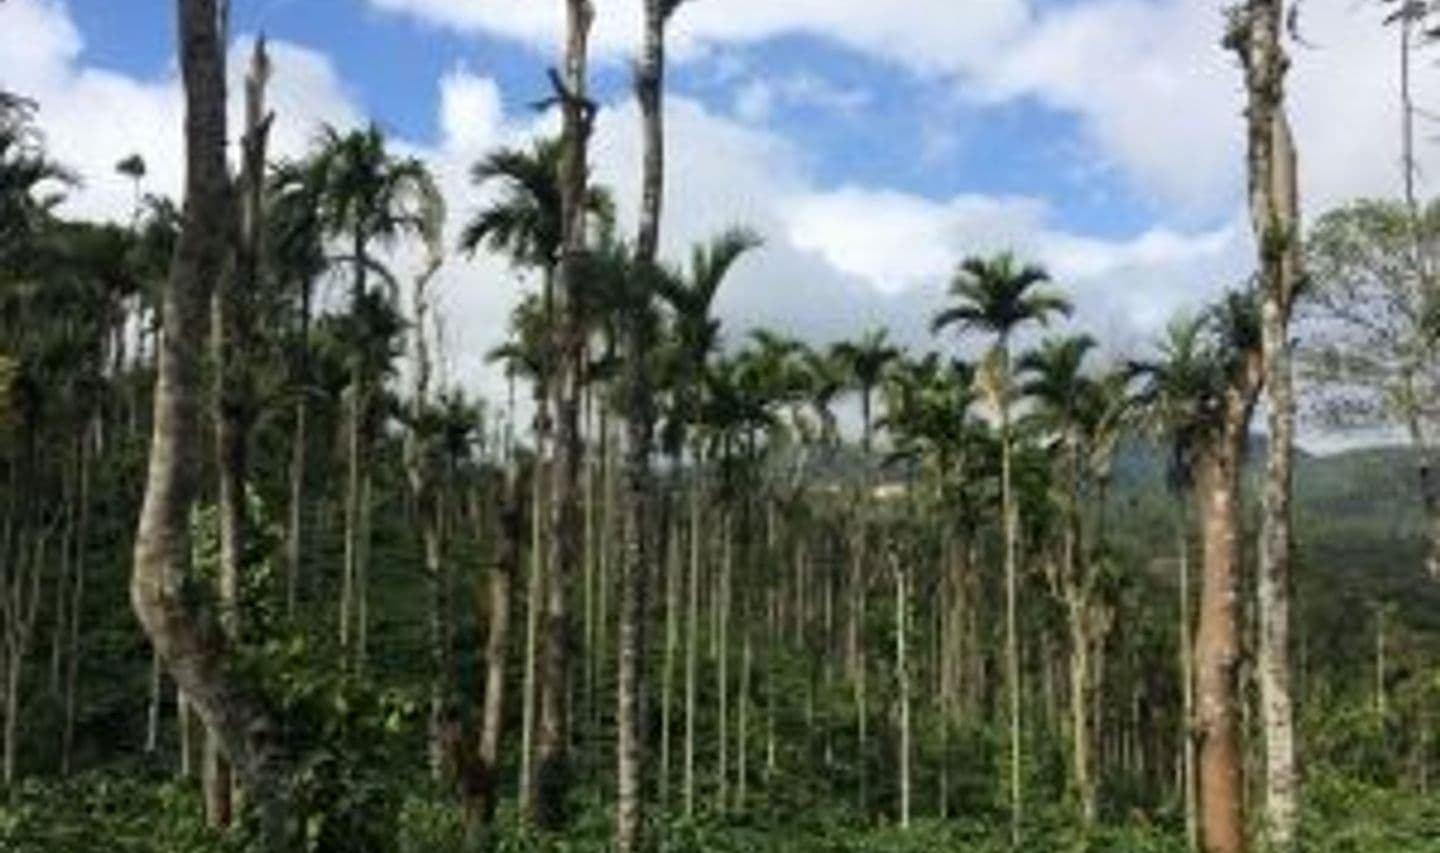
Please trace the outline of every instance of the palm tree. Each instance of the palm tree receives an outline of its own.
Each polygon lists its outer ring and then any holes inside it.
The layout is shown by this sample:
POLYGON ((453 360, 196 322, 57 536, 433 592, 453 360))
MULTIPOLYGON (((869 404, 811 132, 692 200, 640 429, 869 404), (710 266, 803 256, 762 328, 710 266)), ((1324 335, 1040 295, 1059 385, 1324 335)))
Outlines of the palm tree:
MULTIPOLYGON (((326 126, 309 165, 319 186, 316 198, 326 236, 348 240, 348 254, 332 260, 351 266, 351 310, 359 312, 369 292, 369 277, 377 274, 393 291, 398 290, 393 275, 371 254, 375 244, 388 245, 412 233, 434 244, 442 229, 444 206, 437 187, 424 164, 416 158, 397 158, 388 152, 383 133, 375 125, 345 134, 326 126)), ((365 565, 368 535, 364 520, 369 514, 363 506, 369 475, 360 462, 369 441, 361 425, 370 420, 375 394, 374 377, 357 372, 366 359, 359 357, 354 360, 349 393, 345 565, 340 621, 340 643, 357 666, 363 665, 367 641, 364 623, 365 565)))
POLYGON ((1176 323, 1157 360, 1131 366, 1141 383, 1138 399, 1171 436, 1176 481, 1190 480, 1200 518, 1203 559, 1198 625, 1193 652, 1194 700, 1191 724, 1198 746, 1197 762, 1198 835, 1206 850, 1244 850, 1243 771, 1236 674, 1240 653, 1238 602, 1240 578, 1240 476, 1248 440, 1248 430, 1263 372, 1259 310, 1253 292, 1231 291, 1198 321, 1176 323))
POLYGON ((1092 752, 1094 735, 1091 717, 1094 685, 1091 660, 1107 622, 1098 587, 1103 562, 1102 523, 1109 462, 1122 419, 1125 375, 1119 380, 1091 378, 1084 370, 1086 357, 1098 344, 1089 335, 1046 339, 1038 349, 1022 355, 1017 366, 1026 379, 1021 390, 1036 405, 1035 416, 1041 428, 1053 438, 1060 490, 1058 501, 1062 517, 1061 556, 1057 582, 1070 631, 1071 780, 1085 827, 1093 825, 1095 814, 1095 770, 1092 752), (1083 507, 1088 503, 1096 507, 1089 525, 1083 507))
MULTIPOLYGON (((551 341, 530 350, 542 360, 535 365, 537 450, 541 460, 555 425, 550 412, 557 388, 558 371, 565 365, 556 299, 556 280, 563 261, 566 236, 565 188, 561 178, 566 153, 564 138, 548 137, 535 140, 529 148, 500 148, 492 151, 471 167, 471 182, 478 188, 500 185, 499 197, 475 213, 461 231, 460 248, 470 254, 483 248, 504 256, 517 268, 539 271, 541 278, 540 304, 531 307, 533 325, 544 329, 551 341)), ((583 213, 593 218, 603 232, 613 220, 613 204, 608 192, 583 180, 583 213)), ((528 747, 522 754, 521 805, 528 813, 534 801, 535 776, 529 772, 531 755, 528 747)), ((541 573, 532 579, 532 592, 543 594, 549 574, 555 569, 548 557, 540 556, 535 568, 541 573)), ((540 540, 547 541, 552 522, 537 508, 533 522, 540 540)), ((534 488, 537 498, 544 494, 543 477, 536 476, 534 488)), ((548 694, 549 687, 536 685, 548 694)))
POLYGON ((285 291, 298 297, 297 326, 293 338, 290 380, 294 403, 285 548, 287 614, 293 618, 298 602, 302 549, 306 459, 310 397, 313 393, 310 371, 310 340, 315 285, 328 266, 325 250, 325 228, 321 219, 320 198, 322 176, 313 160, 307 163, 283 163, 274 170, 270 182, 268 208, 270 266, 285 291))
POLYGON ((936 333, 951 328, 974 330, 994 337, 990 358, 993 397, 999 416, 1000 436, 1002 511, 1005 544, 1007 671, 1006 675, 1010 722, 1010 786, 1012 843, 1018 845, 1023 812, 1021 781, 1020 705, 1018 615, 1018 516, 1012 488, 1011 431, 1011 341, 1015 332, 1029 323, 1047 324, 1054 315, 1068 315, 1072 309, 1067 299, 1047 286, 1051 278, 1043 268, 1021 263, 1012 253, 1003 253, 991 258, 974 257, 964 260, 948 288, 952 303, 936 315, 931 326, 936 333))
POLYGON ((1132 364, 1131 373, 1143 381, 1134 401, 1148 431, 1162 440, 1169 452, 1166 481, 1175 503, 1178 583, 1177 614, 1182 710, 1179 732, 1187 838, 1191 850, 1198 850, 1198 835, 1195 766, 1195 742, 1190 732, 1194 715, 1194 692, 1190 558, 1190 536, 1191 516, 1188 494, 1194 488, 1195 455, 1203 420, 1200 413, 1208 393, 1213 367, 1205 347, 1206 319, 1203 315, 1180 315, 1170 321, 1151 361, 1132 364))
POLYGON ((761 245, 760 237, 745 229, 736 228, 725 231, 707 243, 694 246, 686 275, 662 275, 656 282, 660 295, 670 310, 673 344, 668 413, 661 437, 662 449, 671 456, 673 469, 679 471, 687 443, 691 445, 692 465, 689 476, 689 546, 686 600, 685 711, 683 793, 686 814, 693 817, 695 806, 695 772, 698 670, 701 543, 703 538, 704 454, 702 444, 694 438, 702 420, 709 361, 719 347, 720 322, 713 317, 714 301, 738 260, 761 245))
POLYGON ((888 332, 881 327, 865 332, 858 340, 837 343, 832 350, 833 355, 849 374, 854 387, 860 392, 862 420, 862 448, 868 458, 872 450, 873 426, 873 395, 883 378, 886 368, 902 355, 900 350, 888 343, 888 332))
POLYGON ((860 484, 861 495, 857 507, 860 517, 854 526, 851 548, 850 604, 847 615, 847 665, 852 681, 857 719, 857 744, 861 757, 860 797, 863 804, 868 800, 866 765, 868 734, 868 716, 866 682, 866 664, 861 633, 865 618, 869 563, 868 515, 873 479, 873 396, 889 365, 901 356, 900 350, 888 344, 888 333, 883 329, 872 329, 855 341, 843 341, 832 346, 832 357, 846 369, 852 387, 859 390, 862 420, 861 446, 863 455, 864 475, 860 484))

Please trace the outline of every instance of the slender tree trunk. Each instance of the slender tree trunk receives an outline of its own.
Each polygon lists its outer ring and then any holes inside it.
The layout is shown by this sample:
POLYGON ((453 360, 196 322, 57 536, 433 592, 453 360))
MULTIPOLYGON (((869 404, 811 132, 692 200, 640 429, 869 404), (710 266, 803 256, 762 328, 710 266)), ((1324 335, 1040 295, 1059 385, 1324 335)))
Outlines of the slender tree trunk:
POLYGON ((27 542, 23 533, 12 564, 0 577, 5 583, 3 607, 0 607, 0 621, 3 625, 5 645, 5 668, 3 747, 3 770, 0 775, 6 789, 12 789, 16 781, 19 748, 21 697, 23 674, 33 640, 42 594, 40 579, 46 560, 49 530, 42 530, 35 534, 33 544, 27 542))
POLYGON ((512 607, 511 598, 512 579, 518 576, 525 533, 525 504, 528 498, 525 480, 518 469, 520 463, 512 461, 499 500, 495 560, 488 574, 488 620, 485 647, 485 684, 482 702, 479 757, 486 782, 486 789, 481 807, 483 820, 487 823, 492 820, 497 802, 494 781, 499 760, 504 708, 504 696, 509 628, 512 607))
POLYGON ((715 608, 717 616, 716 635, 718 639, 716 678, 716 691, 718 695, 717 726, 718 753, 716 802, 718 811, 725 812, 728 802, 729 744, 729 642, 730 614, 733 565, 733 508, 723 508, 721 562, 715 608))
POLYGON ((899 736, 898 775, 900 798, 900 827, 908 830, 911 820, 911 794, 912 790, 911 767, 912 762, 911 727, 911 690, 907 640, 908 630, 909 594, 907 574, 900 554, 892 550, 891 558, 895 589, 895 661, 898 698, 899 736))
MULTIPOLYGON (((647 533, 653 412, 647 367, 649 356, 648 304, 627 305, 626 395, 627 399, 627 457, 617 709, 617 788, 615 849, 627 853, 641 846, 644 755, 641 706, 643 663, 645 656, 645 589, 650 570, 647 533)), ((641 180, 641 205, 635 257, 641 275, 648 275, 656 262, 663 204, 664 172, 663 95, 665 65, 665 27, 674 5, 668 0, 645 0, 642 56, 636 68, 635 89, 642 115, 643 160, 641 180)), ((665 768, 668 772, 669 687, 671 652, 670 629, 667 621, 664 722, 665 768)))
POLYGON ((230 663, 230 649, 224 633, 191 606, 178 589, 189 559, 188 525, 198 464, 197 431, 202 382, 198 341, 203 339, 208 285, 222 275, 226 254, 226 235, 232 233, 231 189, 225 162, 226 139, 224 49, 216 0, 178 0, 181 65, 186 95, 186 217, 169 278, 162 295, 163 312, 148 479, 137 531, 131 597, 134 610, 169 670, 229 754, 247 790, 254 792, 265 850, 290 849, 284 794, 289 762, 279 739, 280 726, 259 694, 230 663))
POLYGON ((689 475, 689 550, 686 611, 685 688, 684 777, 684 812, 687 819, 694 817, 698 676, 700 633, 700 594, 703 521, 702 517, 703 487, 702 472, 703 458, 697 441, 692 457, 692 469, 689 475))
POLYGON ((1179 572, 1178 607, 1177 613, 1182 701, 1182 715, 1180 732, 1182 787, 1184 801, 1187 848, 1192 851, 1199 850, 1199 832, 1196 781, 1196 741, 1193 728, 1195 717, 1195 693, 1194 660, 1192 656, 1192 596, 1190 590, 1190 515, 1185 497, 1181 494, 1178 498, 1177 555, 1179 572))
POLYGON ((432 365, 427 330, 430 313, 429 285, 442 264, 441 255, 434 253, 423 272, 415 279, 413 290, 413 339, 414 377, 410 413, 411 422, 405 450, 407 473, 421 532, 424 578, 427 594, 427 619, 430 673, 428 721, 429 749, 432 774, 439 780, 446 763, 444 725, 451 716, 451 690, 450 607, 443 555, 441 507, 431 459, 430 440, 426 423, 429 413, 432 365))
MULTIPOLYGON (((1010 417, 1008 401, 1009 388, 1001 389, 1002 397, 1000 406, 1002 467, 1001 476, 1001 504, 1004 532, 1006 690, 1008 699, 1010 827, 1012 847, 1019 847, 1023 822, 1020 667, 1018 612, 1018 513, 1013 492, 1010 417)), ((1001 379, 1008 387, 1010 365, 1009 353, 1001 344, 1001 379)))
POLYGON ((578 422, 582 375, 583 331, 580 327, 580 304, 586 247, 587 150, 594 117, 594 106, 587 96, 588 41, 595 11, 590 0, 566 0, 567 30, 564 73, 554 79, 563 114, 562 157, 560 183, 563 219, 563 247, 558 272, 559 291, 562 297, 556 350, 560 363, 555 382, 557 424, 555 439, 557 454, 554 476, 550 574, 546 592, 535 752, 536 793, 528 817, 536 826, 556 829, 562 824, 571 775, 568 729, 568 664, 575 646, 567 599, 570 581, 580 570, 582 524, 579 479, 584 450, 578 422))
MULTIPOLYGON (((86 589, 86 566, 88 557, 91 480, 90 442, 83 435, 78 442, 78 513, 74 549, 74 574, 70 591, 70 611, 69 634, 67 639, 68 651, 64 678, 62 739, 61 746, 61 773, 66 776, 71 772, 77 707, 78 674, 82 648, 80 625, 84 612, 84 597, 86 589)), ((93 416, 98 422, 98 413, 93 416)))
POLYGON ((667 528, 664 570, 664 642, 661 681, 661 706, 659 778, 659 800, 663 810, 670 807, 672 784, 675 675, 680 639, 681 602, 680 598, 684 567, 682 559, 679 462, 676 458, 672 475, 672 487, 667 497, 666 523, 667 528))
POLYGON ((522 706, 519 801, 521 812, 528 812, 535 797, 534 753, 539 645, 539 636, 547 571, 546 566, 547 553, 545 537, 548 515, 545 485, 548 479, 546 463, 548 422, 548 394, 542 382, 536 389, 536 461, 531 484, 532 492, 530 567, 526 593, 525 653, 522 706))
POLYGON ((1295 405, 1290 357, 1289 326, 1294 295, 1301 278, 1301 239, 1295 145, 1286 113, 1285 79, 1289 61, 1280 42, 1286 14, 1284 0, 1249 0, 1232 20, 1231 46, 1240 55, 1248 93, 1249 187, 1252 224, 1259 252, 1263 352, 1269 440, 1264 489, 1258 580, 1260 702, 1265 744, 1265 835, 1272 850, 1287 850, 1294 844, 1298 790, 1290 667, 1290 593, 1292 562, 1292 495, 1295 405))
POLYGON ((310 381, 309 359, 312 282, 306 281, 302 286, 300 320, 300 340, 296 369, 298 385, 294 409, 294 418, 289 471, 287 517, 285 544, 286 582, 286 614, 288 619, 295 619, 298 604, 303 548, 303 514, 305 499, 310 381))
POLYGON ((1093 736, 1089 711, 1094 701, 1092 684, 1091 641, 1087 623, 1086 602, 1073 598, 1066 604, 1070 614, 1070 679, 1070 716, 1072 756, 1072 771, 1083 824, 1087 827, 1092 826, 1095 818, 1095 799, 1092 750, 1093 736))

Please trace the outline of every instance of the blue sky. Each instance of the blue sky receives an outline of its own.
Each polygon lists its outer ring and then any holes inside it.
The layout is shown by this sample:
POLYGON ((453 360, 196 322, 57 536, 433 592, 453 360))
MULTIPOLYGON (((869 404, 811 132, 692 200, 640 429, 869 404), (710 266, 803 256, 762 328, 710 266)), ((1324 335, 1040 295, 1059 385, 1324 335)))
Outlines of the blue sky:
MULTIPOLYGON (((1076 116, 1027 98, 990 106, 970 103, 946 81, 919 78, 892 62, 870 57, 811 34, 771 37, 678 65, 671 89, 722 112, 734 110, 737 85, 754 78, 787 79, 802 75, 854 96, 859 106, 843 112, 830 105, 781 100, 763 121, 805 151, 807 166, 820 186, 859 184, 892 188, 939 201, 959 193, 1038 196, 1054 202, 1057 223, 1101 236, 1120 237, 1144 228, 1153 216, 1152 206, 1118 173, 1090 168, 1103 155, 1085 140, 1076 116), (936 149, 917 157, 916 143, 936 149)), ((371 8, 364 0, 234 0, 231 25, 238 34, 264 30, 271 38, 294 42, 326 53, 365 112, 386 129, 421 142, 437 140, 438 79, 459 65, 498 81, 509 113, 522 112, 544 89, 543 73, 549 58, 534 46, 481 32, 462 33, 399 13, 371 8)), ((160 76, 173 65, 173 12, 169 0, 70 0, 69 9, 84 38, 86 62, 142 77, 160 76)), ((628 82, 623 62, 597 63, 597 89, 612 99, 621 97, 628 82)), ((1052 0, 1055 7, 1080 0, 1052 0)))
MULTIPOLYGON (((1243 203, 1240 80, 1232 59, 1218 47, 1224 0, 691 0, 676 17, 673 38, 665 252, 674 259, 719 228, 742 221, 762 231, 767 247, 743 264, 721 295, 719 307, 733 338, 762 323, 820 343, 880 324, 917 349, 937 346, 925 331, 951 270, 967 255, 1009 248, 1047 265, 1079 305, 1074 326, 1102 337, 1116 354, 1135 350, 1177 310, 1193 306, 1247 275, 1253 254, 1243 203)), ((351 125, 374 119, 405 150, 431 163, 457 221, 482 202, 465 180, 466 166, 493 146, 521 144, 546 126, 528 105, 546 93, 543 73, 558 51, 561 0, 233 0, 233 30, 241 38, 264 29, 275 47, 276 154, 302 154, 321 120, 351 125)), ((40 121, 55 155, 87 178, 63 209, 74 216, 119 218, 128 215, 132 188, 114 174, 114 162, 135 151, 150 160, 149 190, 174 193, 180 182, 180 98, 173 57, 173 0, 3 0, 0 4, 0 81, 41 101, 40 121)), ((1399 183, 1393 40, 1370 5, 1347 0, 1308 0, 1302 24, 1310 46, 1294 51, 1291 110, 1301 150, 1302 192, 1307 216, 1359 195, 1393 195, 1399 183)), ((595 89, 604 105, 595 145, 596 175, 616 190, 622 216, 634 210, 638 148, 626 66, 638 31, 639 0, 596 0, 595 89)), ((485 256, 452 259, 442 274, 457 374, 494 387, 480 356, 501 339, 517 291, 503 262, 485 256)), ((1435 77, 1421 75, 1419 99, 1433 111, 1435 77)), ((1422 174, 1440 174, 1435 146, 1424 147, 1422 174)))

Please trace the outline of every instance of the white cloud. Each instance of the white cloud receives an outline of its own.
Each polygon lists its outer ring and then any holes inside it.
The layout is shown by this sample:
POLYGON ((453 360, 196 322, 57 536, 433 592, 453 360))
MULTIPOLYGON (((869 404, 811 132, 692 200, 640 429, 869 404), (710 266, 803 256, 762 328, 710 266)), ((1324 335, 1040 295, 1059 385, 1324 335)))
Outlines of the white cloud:
MULTIPOLYGON (((79 174, 84 188, 72 194, 61 209, 66 215, 120 221, 130 216, 134 193, 129 179, 116 174, 114 164, 131 153, 140 153, 147 162, 146 190, 176 195, 182 182, 181 119, 183 107, 178 76, 172 71, 150 81, 80 64, 83 42, 64 5, 54 0, 10 0, 0 4, 0 81, 40 104, 39 120, 52 156, 79 174)), ((277 118, 272 133, 272 152, 278 156, 296 156, 309 145, 322 121, 344 126, 359 124, 362 116, 326 56, 295 44, 272 42, 269 47, 275 71, 269 97, 277 118)), ((230 50, 229 71, 231 92, 239 92, 253 42, 242 38, 230 50)), ((229 108, 232 136, 237 133, 243 106, 235 97, 229 108)))
MULTIPOLYGON (((735 223, 751 225, 767 238, 766 248, 740 266, 718 301, 732 341, 757 324, 777 327, 819 343, 879 324, 890 326, 898 339, 917 347, 934 346, 926 331, 944 279, 960 256, 1012 246, 1050 263, 1078 295, 1085 325, 1124 340, 1158 324, 1171 307, 1226 281, 1241 254, 1233 228, 1191 234, 1158 226, 1132 240, 1106 240, 1068 232, 1056 226, 1043 199, 962 195, 941 203, 877 187, 819 187, 807 168, 804 153, 775 133, 713 113, 693 100, 674 96, 668 103, 669 173, 664 251, 679 260, 689 245, 735 223)), ((151 163, 150 188, 173 193, 180 186, 180 90, 173 71, 147 81, 93 68, 81 62, 81 42, 62 4, 48 0, 9 0, 0 6, 0 78, 43 101, 41 120, 57 157, 83 172, 88 181, 66 210, 75 215, 123 218, 129 211, 130 187, 113 172, 113 163, 134 150, 151 163)), ((453 234, 483 200, 467 182, 468 165, 496 144, 517 144, 554 120, 509 117, 495 82, 458 67, 438 81, 440 140, 431 147, 396 141, 397 148, 430 161, 446 194, 453 234)), ((501 339, 518 291, 515 274, 499 259, 483 256, 473 260, 452 257, 437 284, 445 308, 454 376, 492 399, 501 399, 504 384, 482 358, 501 339)), ((346 127, 363 121, 362 113, 325 55, 296 45, 275 42, 276 150, 283 155, 303 151, 322 119, 346 127)), ((622 222, 633 222, 640 151, 635 107, 628 101, 601 111, 594 146, 596 179, 615 188, 622 222)), ((820 20, 873 21, 877 15, 849 2, 820 20)), ((232 75, 242 73, 246 44, 232 49, 232 75)), ((528 5, 516 22, 544 22, 528 5)), ((796 20, 786 12, 773 14, 770 21, 796 20)), ((412 269, 403 256, 396 267, 412 269)))
MULTIPOLYGON (((999 61, 975 70, 976 91, 964 90, 988 104, 1028 97, 1076 116, 1101 167, 1118 169, 1140 197, 1152 199, 1152 207, 1203 221, 1234 207, 1243 189, 1243 88, 1236 60, 1220 46, 1224 23, 1223 0, 1091 0, 1066 5, 1048 14, 1006 50, 999 61)), ((1299 22, 1305 44, 1292 45, 1291 110, 1301 156, 1302 200, 1312 213, 1355 196, 1396 193, 1400 179, 1397 33, 1380 25, 1384 13, 1373 4, 1343 0, 1319 0, 1302 4, 1299 22)), ((1440 89, 1434 74, 1419 73, 1414 79, 1422 106, 1436 102, 1440 89)), ((1440 149, 1427 142, 1420 151, 1423 172, 1440 174, 1440 149)))
MULTIPOLYGON (((675 53, 681 58, 720 44, 757 42, 784 35, 807 34, 828 38, 848 48, 924 73, 962 71, 989 61, 1007 38, 1024 26, 1029 16, 1026 0, 982 0, 959 7, 954 0, 907 0, 903 3, 862 0, 695 0, 680 10, 674 23, 675 53)), ((487 32, 520 41, 547 52, 559 47, 564 12, 561 0, 369 0, 373 6, 465 32, 487 32)), ((612 59, 633 53, 641 30, 641 0, 595 0, 596 18, 592 40, 597 56, 612 59)))
POLYGON ((1077 116, 1096 157, 1112 161, 1144 191, 1158 194, 1162 200, 1204 210, 1228 206, 1235 192, 1241 140, 1237 73, 1220 47, 1222 19, 1218 0, 1094 0, 1067 5, 1049 14, 1007 50, 997 62, 976 72, 977 90, 969 93, 990 104, 1025 97, 1077 116))

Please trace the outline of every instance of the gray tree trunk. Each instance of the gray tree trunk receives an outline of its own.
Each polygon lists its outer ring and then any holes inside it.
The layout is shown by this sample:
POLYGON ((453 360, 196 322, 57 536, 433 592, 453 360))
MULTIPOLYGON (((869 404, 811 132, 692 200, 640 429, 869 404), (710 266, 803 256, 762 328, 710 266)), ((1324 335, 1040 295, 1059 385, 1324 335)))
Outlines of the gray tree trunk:
POLYGON ((1265 473, 1257 590, 1259 619, 1258 669, 1265 750, 1265 834, 1271 850, 1283 851, 1293 847, 1298 810, 1298 785, 1290 665, 1290 594, 1293 551, 1291 506, 1295 428, 1295 405, 1288 330, 1295 293, 1303 275, 1295 145, 1286 113, 1285 79, 1289 64, 1280 41, 1286 13, 1284 0, 1249 0, 1232 21, 1230 45, 1239 54, 1248 92, 1249 188, 1252 223, 1259 252, 1263 351, 1269 442, 1265 473))
POLYGON ((551 551, 542 636, 534 767, 536 795, 530 803, 528 818, 539 827, 555 828, 562 824, 570 783, 568 672, 575 645, 567 598, 570 582, 581 570, 583 521, 580 504, 580 470, 583 463, 583 443, 578 429, 584 343, 579 314, 586 246, 587 154, 595 110, 587 95, 588 44, 595 11, 590 0, 565 0, 567 22, 564 73, 554 78, 563 118, 563 151, 560 180, 563 222, 563 245, 557 280, 561 306, 556 347, 559 363, 554 380, 556 422, 555 447, 557 454, 553 471, 551 551))
POLYGON ((227 255, 226 236, 233 233, 231 188, 225 160, 226 133, 224 51, 217 0, 177 0, 181 68, 186 94, 186 148, 185 221, 162 298, 163 321, 154 398, 154 421, 146 489, 137 531, 131 589, 132 607, 174 679, 224 746, 246 788, 254 793, 265 850, 289 850, 283 793, 290 762, 279 736, 280 726, 258 692, 230 663, 230 645, 223 631, 182 596, 179 586, 189 560, 189 515, 195 492, 194 473, 200 468, 196 440, 202 393, 199 342, 204 339, 208 287, 222 275, 227 255))

